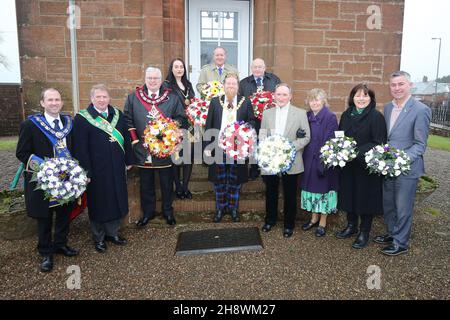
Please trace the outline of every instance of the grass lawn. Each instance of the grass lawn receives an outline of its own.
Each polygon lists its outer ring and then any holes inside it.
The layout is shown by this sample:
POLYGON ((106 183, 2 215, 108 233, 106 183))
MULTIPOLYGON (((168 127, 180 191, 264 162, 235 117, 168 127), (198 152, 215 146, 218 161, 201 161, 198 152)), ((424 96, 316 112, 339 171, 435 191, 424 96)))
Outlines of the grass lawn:
POLYGON ((18 138, 16 137, 4 137, 0 138, 0 151, 15 151, 16 149, 17 142, 18 138))
POLYGON ((446 137, 434 135, 429 135, 428 144, 428 146, 432 148, 439 149, 443 150, 450 151, 450 137, 446 137))

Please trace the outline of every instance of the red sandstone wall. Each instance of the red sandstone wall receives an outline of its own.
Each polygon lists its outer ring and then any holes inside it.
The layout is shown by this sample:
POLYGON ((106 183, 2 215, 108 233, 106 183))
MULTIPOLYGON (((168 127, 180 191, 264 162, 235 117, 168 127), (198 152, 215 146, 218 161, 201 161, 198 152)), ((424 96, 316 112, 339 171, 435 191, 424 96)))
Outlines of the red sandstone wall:
MULTIPOLYGON (((339 113, 344 109, 346 97, 353 86, 360 81, 367 81, 375 89, 380 105, 389 100, 387 85, 387 75, 399 68, 401 47, 404 1, 325 0, 254 0, 254 57, 264 57, 269 68, 294 87, 294 104, 303 106, 306 92, 313 87, 321 87, 329 93, 331 108, 339 113), (365 24, 368 18, 367 7, 374 4, 382 10, 382 29, 369 30, 365 24)), ((76 2, 81 11, 81 28, 78 32, 79 75, 81 107, 87 106, 90 86, 102 82, 110 87, 114 104, 122 108, 127 92, 142 82, 144 67, 151 64, 161 67, 165 74, 169 60, 177 56, 184 57, 185 24, 184 19, 184 0, 85 0, 76 2)), ((19 39, 26 114, 39 110, 38 98, 41 87, 54 86, 62 90, 66 111, 72 111, 71 92, 70 36, 67 26, 67 0, 16 0, 19 26, 19 39)))

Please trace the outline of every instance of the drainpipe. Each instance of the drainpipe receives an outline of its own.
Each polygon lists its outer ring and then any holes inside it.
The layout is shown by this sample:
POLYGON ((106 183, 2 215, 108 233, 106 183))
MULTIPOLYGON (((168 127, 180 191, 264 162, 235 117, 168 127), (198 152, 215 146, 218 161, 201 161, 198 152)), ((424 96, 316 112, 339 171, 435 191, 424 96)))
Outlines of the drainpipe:
POLYGON ((69 0, 69 9, 68 7, 69 15, 69 19, 68 26, 70 30, 71 50, 71 57, 72 79, 72 89, 73 113, 74 117, 79 110, 79 94, 78 71, 77 44, 76 29, 81 27, 77 23, 79 24, 80 19, 79 14, 79 8, 75 4, 75 0, 69 0))

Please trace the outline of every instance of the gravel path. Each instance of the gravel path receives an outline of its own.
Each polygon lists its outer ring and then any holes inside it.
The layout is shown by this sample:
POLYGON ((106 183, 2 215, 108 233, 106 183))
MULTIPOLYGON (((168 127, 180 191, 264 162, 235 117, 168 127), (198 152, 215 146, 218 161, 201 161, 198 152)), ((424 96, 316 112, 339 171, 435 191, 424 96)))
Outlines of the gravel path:
MULTIPOLYGON (((292 239, 282 238, 282 228, 278 226, 268 234, 261 234, 264 246, 263 251, 253 252, 225 253, 182 257, 174 256, 177 236, 181 231, 228 227, 261 226, 261 222, 211 224, 207 223, 178 225, 174 228, 153 224, 143 231, 130 228, 123 229, 123 235, 130 241, 126 247, 109 246, 106 254, 97 254, 91 242, 86 214, 76 219, 71 228, 70 245, 81 250, 80 256, 73 258, 55 256, 55 268, 51 274, 43 274, 38 271, 39 258, 36 253, 34 238, 12 241, 0 240, 0 299, 268 299, 450 299, 449 259, 450 255, 450 205, 449 192, 450 152, 427 150, 426 157, 427 173, 439 180, 440 187, 416 209, 410 252, 397 257, 388 257, 379 253, 380 246, 373 243, 363 250, 351 249, 352 239, 338 240, 333 235, 340 227, 335 224, 330 225, 326 237, 317 239, 312 232, 304 232, 297 228, 292 239), (81 290, 68 290, 65 284, 69 276, 65 271, 69 265, 78 265, 81 269, 81 290), (366 270, 372 265, 378 266, 381 271, 381 289, 369 290, 366 285, 369 275, 366 270), (442 214, 435 216, 423 212, 428 208, 438 209, 442 214)), ((2 188, 8 185, 17 167, 17 163, 12 152, 0 152, 2 188)), ((384 232, 381 217, 376 217, 371 236, 384 232)), ((300 221, 307 220, 306 216, 302 215, 300 221)))

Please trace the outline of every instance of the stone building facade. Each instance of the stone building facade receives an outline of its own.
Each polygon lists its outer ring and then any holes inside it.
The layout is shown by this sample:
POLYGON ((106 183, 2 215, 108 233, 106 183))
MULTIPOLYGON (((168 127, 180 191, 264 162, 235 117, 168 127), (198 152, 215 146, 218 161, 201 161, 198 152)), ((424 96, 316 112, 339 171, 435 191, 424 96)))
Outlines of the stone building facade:
MULTIPOLYGON (((379 106, 389 100, 388 87, 388 75, 399 68, 400 60, 404 7, 404 0, 357 0, 253 0, 248 2, 250 13, 247 23, 251 26, 249 62, 252 58, 261 57, 266 61, 268 71, 276 73, 284 81, 292 85, 294 96, 294 104, 303 107, 307 91, 315 87, 323 88, 329 95, 330 108, 339 115, 345 108, 346 98, 351 88, 359 82, 366 81, 375 89, 379 106)), ((122 108, 127 94, 135 87, 143 82, 143 72, 149 64, 160 67, 165 75, 168 64, 175 57, 182 57, 190 64, 187 45, 191 32, 188 28, 187 12, 190 0, 78 0, 81 28, 77 30, 77 41, 80 101, 81 109, 88 104, 89 90, 92 85, 103 82, 110 88, 114 104, 122 108)), ((41 88, 51 86, 61 89, 66 111, 72 112, 70 31, 67 26, 68 16, 68 0, 16 0, 22 77, 24 115, 28 115, 40 109, 38 102, 41 88)), ((6 127, 2 118, 0 135, 15 134, 18 124, 6 127)), ((22 106, 18 103, 16 115, 11 115, 11 119, 22 118, 22 106)), ((7 109, 2 103, 2 113, 7 109)), ((223 0, 214 2, 235 2, 223 0)))

